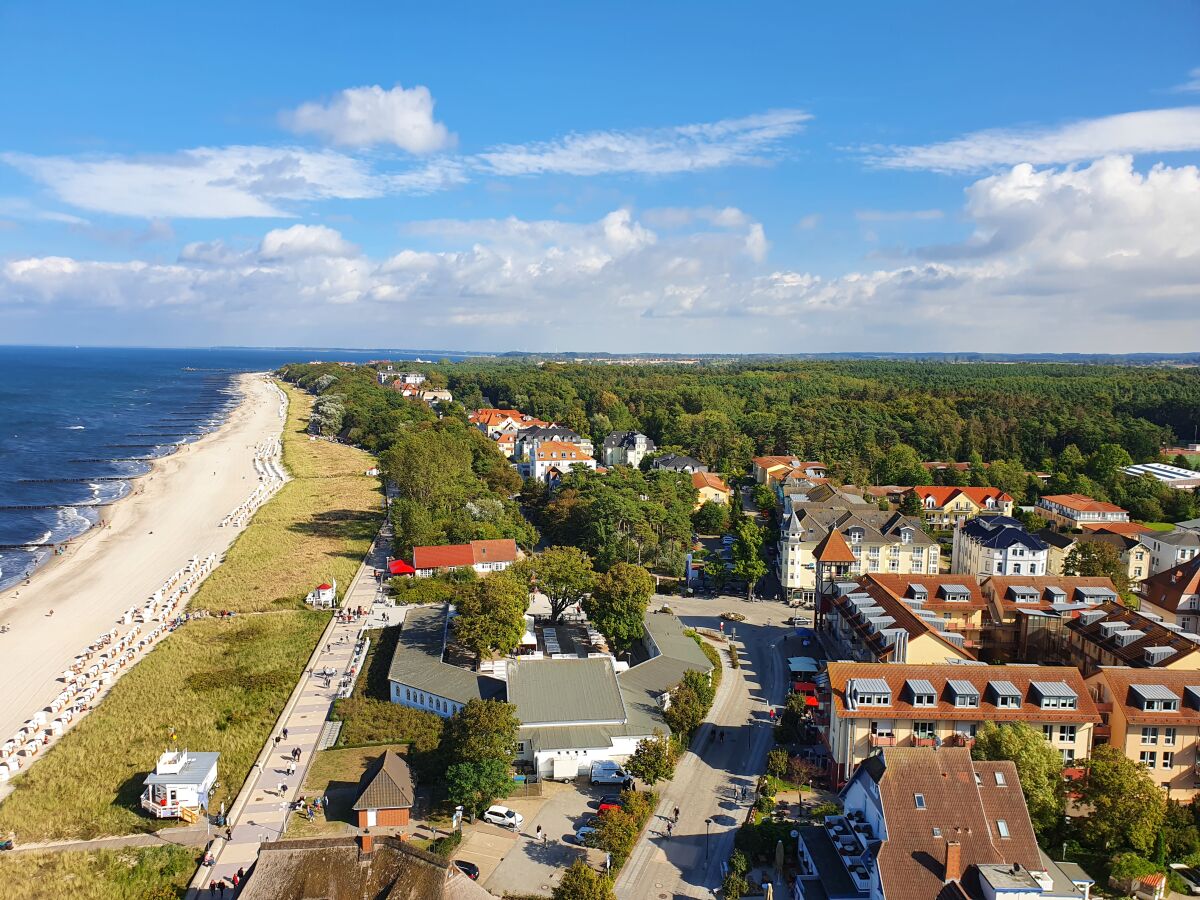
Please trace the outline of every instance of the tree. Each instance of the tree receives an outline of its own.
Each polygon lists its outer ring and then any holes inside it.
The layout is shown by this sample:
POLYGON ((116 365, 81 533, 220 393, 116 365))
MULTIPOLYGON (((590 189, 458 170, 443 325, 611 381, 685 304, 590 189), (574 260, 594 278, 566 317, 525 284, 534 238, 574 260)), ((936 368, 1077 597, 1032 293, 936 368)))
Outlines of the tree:
POLYGON ((898 511, 904 515, 909 516, 918 516, 922 514, 922 506, 920 497, 912 490, 905 492, 901 497, 898 507, 898 511))
POLYGON ((761 484, 755 486, 752 493, 753 500, 757 508, 765 514, 775 509, 777 504, 777 498, 773 489, 768 484, 761 484))
POLYGON ((550 622, 558 622, 567 609, 582 602, 592 589, 595 575, 591 560, 585 552, 575 547, 554 546, 534 556, 528 557, 514 566, 518 574, 528 579, 533 589, 542 592, 548 599, 551 611, 550 622))
POLYGON ((1087 462, 1087 470, 1090 476, 1111 489, 1122 469, 1133 464, 1133 460, 1129 452, 1119 445, 1112 443, 1102 444, 1089 458, 1087 462))
POLYGON ((693 526, 698 534, 711 535, 723 533, 728 526, 729 518, 729 505, 710 500, 705 502, 693 515, 693 526))
POLYGON ((671 778, 674 773, 677 756, 675 745, 664 735, 656 729, 654 735, 638 742, 634 752, 628 759, 625 766, 627 771, 647 784, 652 785, 659 781, 671 778))
POLYGON ((596 626, 615 647, 624 650, 643 635, 646 611, 655 588, 654 579, 644 567, 635 564, 619 562, 596 578, 591 596, 583 601, 584 610, 596 626))
POLYGON ((767 565, 762 555, 763 529, 749 518, 744 518, 738 524, 731 553, 733 565, 732 572, 735 577, 746 580, 747 586, 747 598, 752 597, 754 586, 767 572, 767 565))
POLYGON ((789 755, 787 749, 783 747, 775 747, 768 753, 766 769, 768 775, 781 779, 787 775, 789 755))
POLYGON ((596 872, 583 859, 576 859, 564 872, 560 881, 552 890, 553 900, 616 900, 614 884, 610 876, 596 872))
POLYGON ((1111 544, 1097 540, 1076 542, 1063 561, 1063 573, 1067 576, 1108 577, 1122 596, 1130 593, 1130 583, 1127 567, 1116 548, 1111 544))
POLYGON ((712 556, 707 559, 704 566, 704 574, 707 581, 711 582, 714 587, 719 591, 723 589, 728 578, 729 573, 724 560, 718 556, 712 556))
POLYGON ((456 762, 446 769, 447 796, 451 803, 461 805, 473 814, 478 815, 500 798, 506 797, 512 786, 510 766, 505 760, 493 758, 469 762, 456 762))
POLYGON ((641 823, 623 808, 608 809, 599 819, 594 837, 595 845, 611 854, 614 866, 620 866, 628 857, 636 843, 641 829, 641 823))
POLYGON ((671 701, 663 716, 673 731, 682 740, 691 735, 705 719, 714 699, 714 690, 707 675, 693 670, 685 673, 682 681, 670 693, 671 701))
POLYGON ((1065 808, 1065 797, 1062 785, 1062 757, 1043 737, 1039 731, 1024 723, 1005 723, 985 722, 977 731, 972 757, 978 760, 1009 760, 1015 764, 1034 828, 1040 834, 1059 825, 1065 808))
POLYGON ((1091 806, 1091 812, 1087 818, 1086 834, 1099 846, 1108 849, 1118 845, 1127 845, 1143 855, 1148 855, 1154 848, 1156 837, 1166 813, 1165 795, 1148 775, 1145 767, 1126 757, 1119 748, 1105 744, 1094 748, 1087 767, 1087 776, 1081 795, 1081 802, 1091 806))
POLYGON ((524 633, 525 623, 524 616, 528 603, 528 589, 520 580, 506 572, 498 572, 460 589, 456 602, 457 616, 452 620, 456 639, 481 657, 494 652, 505 655, 519 645, 524 633))
POLYGON ((479 762, 487 760, 499 760, 507 766, 517 754, 517 736, 520 725, 515 706, 502 701, 473 699, 447 721, 443 739, 448 758, 456 762, 479 762))
POLYGON ((921 464, 921 457, 914 448, 906 444, 898 442, 890 447, 876 465, 874 471, 875 483, 881 484, 909 486, 930 484, 932 479, 929 473, 921 464))

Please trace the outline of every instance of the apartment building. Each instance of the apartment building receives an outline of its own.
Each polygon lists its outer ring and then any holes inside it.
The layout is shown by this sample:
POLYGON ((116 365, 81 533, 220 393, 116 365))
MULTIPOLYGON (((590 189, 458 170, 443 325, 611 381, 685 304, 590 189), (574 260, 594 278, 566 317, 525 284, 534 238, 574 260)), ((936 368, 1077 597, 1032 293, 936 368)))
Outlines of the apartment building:
POLYGON ((989 487, 915 486, 905 492, 915 495, 921 503, 922 515, 928 525, 944 528, 960 525, 982 513, 995 513, 1011 517, 1013 509, 1013 497, 997 488, 989 487))
POLYGON ((1200 633, 1200 557, 1193 557, 1189 561, 1153 575, 1142 585, 1142 610, 1160 616, 1164 622, 1177 626, 1185 632, 1200 633))
POLYGON ((988 607, 988 624, 983 637, 982 658, 990 662, 1047 662, 1064 653, 1066 623, 1081 612, 1107 602, 1118 603, 1119 596, 1111 581, 1103 577, 1032 576, 988 576, 981 581, 980 591, 988 607))
POLYGON ((1096 730, 1096 741, 1120 748, 1127 757, 1144 765, 1147 773, 1172 799, 1186 801, 1195 796, 1200 787, 1200 672, 1126 667, 1109 667, 1100 669, 1086 680, 1088 690, 1104 721, 1096 730))
POLYGON ((817 592, 816 552, 830 534, 837 533, 848 548, 849 557, 843 570, 851 577, 872 573, 911 574, 937 574, 940 570, 940 547, 922 529, 919 519, 896 513, 883 512, 865 503, 853 508, 815 503, 792 503, 790 514, 782 524, 778 552, 778 577, 789 601, 813 601, 817 592))
POLYGON ((753 471, 756 483, 763 484, 773 479, 777 480, 791 474, 795 473, 807 478, 824 478, 827 474, 826 466, 822 463, 817 461, 802 461, 793 456, 774 455, 770 456, 753 457, 752 461, 753 471))
POLYGON ((1037 536, 1029 533, 1019 521, 1005 515, 977 516, 955 529, 952 546, 951 572, 969 575, 1045 575, 1049 562, 1049 546, 1037 536))
POLYGON ((1073 493, 1069 494, 1042 496, 1035 508, 1035 512, 1061 528, 1070 529, 1078 529, 1087 524, 1119 522, 1129 522, 1129 511, 1110 503, 1096 500, 1085 495, 1073 493))
POLYGON ((874 597, 878 591, 885 592, 895 601, 904 603, 941 630, 962 634, 966 649, 976 652, 980 649, 985 626, 989 624, 989 607, 977 581, 952 575, 915 575, 871 574, 860 579, 860 586, 874 597))
POLYGON ((1065 625, 1065 643, 1062 649, 1071 663, 1090 676, 1103 666, 1127 666, 1136 668, 1200 670, 1200 634, 1184 631, 1180 625, 1167 622, 1156 613, 1133 610, 1111 600, 1093 608, 1081 611, 1065 625))
POLYGON ((1187 528, 1177 527, 1169 532, 1151 532, 1141 536, 1141 540, 1149 550, 1150 558, 1147 576, 1154 575, 1187 562, 1200 554, 1200 532, 1187 528))
POLYGON ((657 450, 655 443, 646 435, 636 432, 615 431, 606 436, 602 444, 602 459, 605 466, 627 465, 634 468, 638 468, 643 458, 657 450))
POLYGON ((830 687, 828 725, 822 728, 838 782, 879 747, 972 747, 977 730, 984 722, 1023 722, 1039 730, 1067 763, 1089 756, 1093 727, 1102 720, 1078 670, 1073 667, 1027 665, 989 666, 981 664, 946 663, 929 665, 830 662, 827 671, 830 687))

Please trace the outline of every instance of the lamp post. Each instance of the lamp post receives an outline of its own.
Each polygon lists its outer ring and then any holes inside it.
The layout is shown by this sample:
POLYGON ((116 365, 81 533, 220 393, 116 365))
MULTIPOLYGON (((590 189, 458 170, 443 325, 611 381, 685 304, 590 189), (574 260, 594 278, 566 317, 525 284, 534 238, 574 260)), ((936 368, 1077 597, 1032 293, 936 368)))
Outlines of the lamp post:
POLYGON ((711 817, 706 819, 706 865, 709 861, 710 857, 710 828, 713 821, 711 817))

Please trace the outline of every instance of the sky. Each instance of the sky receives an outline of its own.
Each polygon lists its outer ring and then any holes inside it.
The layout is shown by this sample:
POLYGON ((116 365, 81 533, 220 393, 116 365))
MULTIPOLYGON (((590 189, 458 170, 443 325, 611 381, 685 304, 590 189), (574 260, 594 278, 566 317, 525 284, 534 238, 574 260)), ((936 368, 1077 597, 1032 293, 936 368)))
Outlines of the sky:
POLYGON ((340 4, 249 2, 91 4, 2 3, 0 11, 0 248, 0 343, 181 346, 304 346, 687 353, 881 351, 1174 352, 1200 349, 1200 6, 1176 2, 819 4, 811 3, 340 4))

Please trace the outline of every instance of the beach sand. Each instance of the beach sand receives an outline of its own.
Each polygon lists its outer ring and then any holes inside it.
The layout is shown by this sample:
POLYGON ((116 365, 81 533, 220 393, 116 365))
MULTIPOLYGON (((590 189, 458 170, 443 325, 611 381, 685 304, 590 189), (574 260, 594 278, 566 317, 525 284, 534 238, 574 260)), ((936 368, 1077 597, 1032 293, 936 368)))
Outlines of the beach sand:
POLYGON ((106 528, 95 528, 32 577, 32 583, 18 585, 0 595, 0 623, 10 624, 10 631, 0 635, 0 743, 10 737, 33 713, 47 705, 64 687, 58 678, 79 652, 104 632, 118 626, 117 619, 128 608, 142 603, 193 556, 222 555, 243 529, 217 526, 221 519, 249 497, 258 481, 253 464, 255 445, 281 432, 278 395, 262 374, 241 376, 242 401, 222 427, 154 464, 153 472, 133 482, 135 492, 102 512, 106 528))

